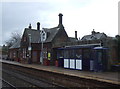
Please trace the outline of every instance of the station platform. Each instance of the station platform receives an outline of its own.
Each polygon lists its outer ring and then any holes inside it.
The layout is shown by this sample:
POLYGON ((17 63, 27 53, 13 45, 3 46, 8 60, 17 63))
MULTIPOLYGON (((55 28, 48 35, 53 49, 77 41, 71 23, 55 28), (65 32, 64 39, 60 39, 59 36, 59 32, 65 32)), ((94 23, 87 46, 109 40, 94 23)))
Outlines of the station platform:
POLYGON ((67 75, 75 76, 88 79, 92 79, 96 80, 110 83, 115 84, 119 84, 120 86, 120 74, 117 72, 99 72, 85 71, 76 70, 66 69, 60 67, 52 66, 46 66, 39 64, 25 64, 14 61, 2 60, 0 58, 0 62, 8 63, 22 66, 31 68, 35 68, 35 69, 48 71, 67 75))

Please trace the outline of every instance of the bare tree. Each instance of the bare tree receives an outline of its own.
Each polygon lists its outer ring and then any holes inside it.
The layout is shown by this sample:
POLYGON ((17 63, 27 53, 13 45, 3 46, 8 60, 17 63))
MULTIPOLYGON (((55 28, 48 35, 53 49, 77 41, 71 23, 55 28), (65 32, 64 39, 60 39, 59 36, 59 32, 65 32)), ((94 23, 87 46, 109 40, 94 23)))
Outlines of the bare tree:
POLYGON ((17 32, 12 32, 11 35, 11 37, 7 40, 5 42, 8 47, 10 47, 14 44, 19 40, 21 39, 21 34, 17 32))

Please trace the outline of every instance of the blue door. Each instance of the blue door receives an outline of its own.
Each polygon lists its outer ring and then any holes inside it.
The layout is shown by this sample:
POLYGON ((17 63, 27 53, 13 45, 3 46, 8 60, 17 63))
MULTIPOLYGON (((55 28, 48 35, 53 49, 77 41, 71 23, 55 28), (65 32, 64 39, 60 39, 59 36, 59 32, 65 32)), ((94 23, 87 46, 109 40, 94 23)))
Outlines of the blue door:
POLYGON ((64 58, 59 58, 58 61, 58 66, 60 67, 64 67, 64 58))
POLYGON ((107 48, 99 47, 95 47, 94 50, 95 50, 94 53, 94 71, 106 71, 107 69, 107 63, 108 65, 107 58, 107 48))
POLYGON ((82 59, 82 64, 83 70, 90 70, 90 64, 91 54, 90 49, 83 49, 83 51, 82 56, 83 54, 82 59))

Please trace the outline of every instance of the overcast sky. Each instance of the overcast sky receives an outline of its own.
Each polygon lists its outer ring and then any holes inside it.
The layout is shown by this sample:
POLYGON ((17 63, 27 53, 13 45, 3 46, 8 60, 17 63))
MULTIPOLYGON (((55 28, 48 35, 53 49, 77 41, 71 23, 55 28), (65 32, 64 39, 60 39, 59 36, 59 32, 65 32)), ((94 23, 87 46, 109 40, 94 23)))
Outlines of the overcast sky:
MULTIPOLYGON (((93 29, 98 32, 103 32, 107 34, 109 36, 114 36, 118 34, 118 1, 120 0, 38 0, 40 1, 36 0, 30 2, 21 0, 16 0, 21 2, 15 2, 15 0, 12 0, 14 2, 4 2, 0 3, 0 9, 2 9, 2 11, 0 11, 0 15, 2 15, 2 19, 0 16, 0 23, 2 23, 2 28, 0 28, 2 32, 1 34, 0 32, 0 39, 1 37, 3 42, 0 41, 0 45, 4 43, 5 40, 9 39, 12 32, 16 32, 23 33, 24 29, 24 28, 28 27, 29 23, 33 24, 31 25, 33 26, 31 27, 36 29, 36 23, 39 22, 41 23, 41 28, 50 28, 58 26, 59 18, 58 19, 58 14, 61 13, 63 14, 63 24, 68 35, 68 36, 73 37, 74 37, 74 31, 78 31, 78 37, 82 38, 85 35, 89 35, 93 29)), ((5 0, 7 1, 9 0, 5 0)))

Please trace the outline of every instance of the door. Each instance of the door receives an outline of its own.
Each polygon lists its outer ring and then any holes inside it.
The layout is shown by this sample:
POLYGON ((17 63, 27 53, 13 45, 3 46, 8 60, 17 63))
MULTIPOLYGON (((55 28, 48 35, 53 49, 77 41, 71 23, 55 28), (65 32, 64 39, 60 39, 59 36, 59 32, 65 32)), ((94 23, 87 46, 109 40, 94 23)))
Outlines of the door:
POLYGON ((94 66, 94 70, 97 71, 106 71, 107 69, 107 63, 108 65, 107 58, 107 50, 105 49, 98 49, 100 50, 95 50, 95 56, 94 63, 95 61, 94 66))
POLYGON ((82 56, 83 54, 82 59, 82 64, 83 70, 90 70, 90 64, 91 54, 90 49, 83 49, 82 56))
POLYGON ((33 51, 32 54, 32 62, 37 62, 37 51, 33 51))

